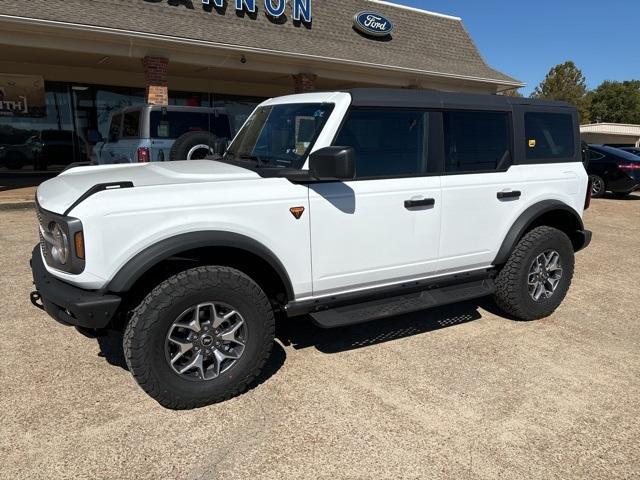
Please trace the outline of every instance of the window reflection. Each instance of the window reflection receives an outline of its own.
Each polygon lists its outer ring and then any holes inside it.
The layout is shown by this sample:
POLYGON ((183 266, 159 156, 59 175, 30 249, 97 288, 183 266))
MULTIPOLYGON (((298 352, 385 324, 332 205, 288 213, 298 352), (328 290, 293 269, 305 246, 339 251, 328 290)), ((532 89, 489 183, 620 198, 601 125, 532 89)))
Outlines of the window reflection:
MULTIPOLYGON (((117 87, 55 82, 45 82, 46 100, 46 116, 38 118, 20 117, 0 117, 0 172, 60 171, 72 163, 94 160, 94 146, 108 138, 112 116, 122 108, 145 104, 145 90, 141 88, 117 87)), ((240 128, 257 105, 265 99, 254 97, 194 92, 169 91, 169 104, 199 107, 224 107, 231 117, 233 130, 231 137, 240 128)))

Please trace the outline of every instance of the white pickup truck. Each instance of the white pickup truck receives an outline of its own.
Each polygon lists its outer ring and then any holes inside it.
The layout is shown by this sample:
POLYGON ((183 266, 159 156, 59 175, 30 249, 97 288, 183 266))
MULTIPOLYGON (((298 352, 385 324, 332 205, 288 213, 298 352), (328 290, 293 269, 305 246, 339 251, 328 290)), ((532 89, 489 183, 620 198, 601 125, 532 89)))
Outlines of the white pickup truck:
POLYGON ((569 289, 574 269, 574 253, 590 244, 591 234, 580 219, 591 197, 581 153, 576 110, 567 104, 506 97, 405 90, 358 89, 349 91, 301 94, 272 99, 259 105, 222 155, 203 160, 71 168, 40 186, 36 195, 41 241, 32 254, 32 268, 36 288, 30 300, 62 323, 86 329, 122 328, 127 366, 142 388, 167 408, 191 408, 227 399, 242 392, 261 370, 274 344, 275 312, 295 316, 307 314, 321 327, 337 327, 488 295, 509 315, 528 320, 548 316, 558 307, 569 289))

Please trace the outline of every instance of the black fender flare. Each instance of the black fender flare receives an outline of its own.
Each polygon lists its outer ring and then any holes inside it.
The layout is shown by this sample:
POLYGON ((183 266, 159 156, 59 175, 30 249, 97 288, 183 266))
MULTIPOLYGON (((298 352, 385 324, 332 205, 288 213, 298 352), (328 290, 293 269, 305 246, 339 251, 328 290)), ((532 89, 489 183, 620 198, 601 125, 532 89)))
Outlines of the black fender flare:
POLYGON ((576 210, 561 201, 555 200, 544 200, 529 207, 521 214, 511 227, 503 241, 494 261, 492 265, 500 265, 505 263, 517 243, 522 237, 525 232, 538 218, 546 213, 559 210, 569 212, 576 222, 576 232, 580 232, 584 231, 584 225, 582 219, 576 210))
POLYGON ((267 262, 279 276, 285 288, 287 296, 292 301, 295 297, 293 287, 289 275, 281 262, 271 250, 259 242, 247 236, 231 232, 221 231, 200 231, 176 235, 160 241, 148 247, 137 254, 126 263, 116 274, 104 290, 116 293, 128 292, 139 279, 151 268, 172 256, 194 249, 212 247, 230 247, 249 252, 267 262))

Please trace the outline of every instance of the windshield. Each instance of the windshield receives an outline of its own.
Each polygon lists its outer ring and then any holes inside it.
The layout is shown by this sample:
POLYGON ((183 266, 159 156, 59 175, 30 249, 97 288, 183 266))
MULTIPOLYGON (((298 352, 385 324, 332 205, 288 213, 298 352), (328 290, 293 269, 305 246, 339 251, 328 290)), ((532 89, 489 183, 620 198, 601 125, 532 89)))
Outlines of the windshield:
POLYGON ((279 167, 300 169, 333 109, 333 104, 319 103, 309 103, 307 104, 282 104, 257 108, 249 118, 227 150, 225 158, 240 161, 251 161, 256 162, 258 166, 279 167))

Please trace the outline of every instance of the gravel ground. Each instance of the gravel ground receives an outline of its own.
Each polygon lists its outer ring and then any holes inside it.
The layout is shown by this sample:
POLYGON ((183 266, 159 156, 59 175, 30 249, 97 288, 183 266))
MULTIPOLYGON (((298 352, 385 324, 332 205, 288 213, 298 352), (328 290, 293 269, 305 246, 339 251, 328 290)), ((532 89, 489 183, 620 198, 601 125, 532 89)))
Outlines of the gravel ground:
POLYGON ((28 257, 37 236, 33 211, 0 211, 0 245, 4 270, 0 280, 0 310, 4 327, 0 335, 0 479, 107 478, 111 479, 370 478, 605 479, 640 478, 640 195, 624 200, 595 200, 585 222, 595 232, 591 248, 578 254, 576 275, 567 299, 553 317, 537 322, 517 322, 502 317, 489 301, 466 303, 330 332, 316 329, 304 318, 279 327, 279 340, 264 375, 248 393, 224 403, 192 411, 176 412, 163 409, 139 389, 125 368, 118 335, 93 340, 56 323, 28 303, 31 286, 28 257))

